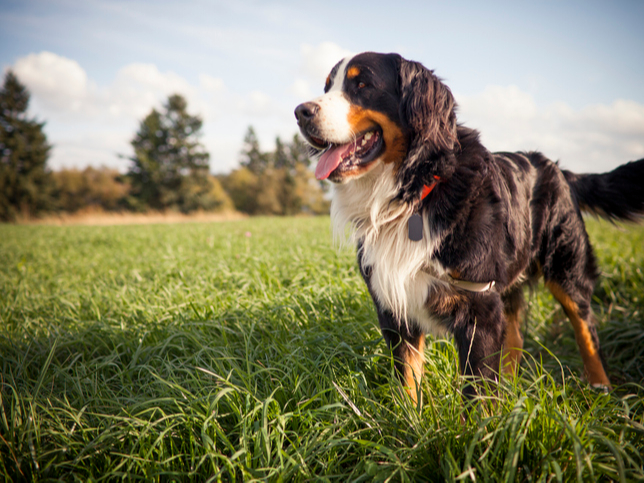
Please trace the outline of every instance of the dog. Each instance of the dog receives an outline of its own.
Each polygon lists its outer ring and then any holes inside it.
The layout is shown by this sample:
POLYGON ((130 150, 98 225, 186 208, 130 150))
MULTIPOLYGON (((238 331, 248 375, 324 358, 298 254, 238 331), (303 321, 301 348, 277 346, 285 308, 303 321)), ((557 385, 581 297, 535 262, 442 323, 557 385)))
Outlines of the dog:
POLYGON ((409 395, 417 403, 423 371, 425 334, 452 334, 459 353, 459 371, 474 383, 466 383, 463 390, 466 399, 477 395, 483 381, 495 382, 502 373, 513 373, 520 362, 523 344, 521 326, 525 303, 522 286, 541 277, 572 323, 589 385, 611 389, 589 303, 599 272, 580 211, 588 211, 612 220, 637 220, 644 212, 644 159, 628 163, 606 174, 573 174, 538 152, 490 152, 480 143, 478 131, 457 124, 455 100, 449 88, 430 70, 399 55, 367 52, 343 59, 329 72, 322 97, 298 105, 294 112, 301 132, 317 160, 316 177, 335 183, 330 215, 336 236, 343 236, 348 225, 357 249, 358 264, 376 308, 382 334, 394 357, 396 370, 409 395))

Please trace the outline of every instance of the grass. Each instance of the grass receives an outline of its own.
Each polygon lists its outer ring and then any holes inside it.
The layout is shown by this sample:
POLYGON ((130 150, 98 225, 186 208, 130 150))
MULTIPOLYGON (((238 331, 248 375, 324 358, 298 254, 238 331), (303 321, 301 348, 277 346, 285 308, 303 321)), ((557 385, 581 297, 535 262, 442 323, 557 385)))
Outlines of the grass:
POLYGON ((216 223, 100 227, 0 226, 0 472, 6 481, 289 481, 293 480, 348 481, 635 481, 644 479, 644 275, 644 228, 619 228, 589 219, 588 226, 604 275, 596 290, 594 309, 601 324, 600 336, 617 390, 609 394, 592 391, 581 379, 581 364, 570 325, 550 297, 539 288, 531 297, 525 358, 519 378, 503 382, 496 396, 467 413, 463 407, 454 345, 448 339, 429 342, 422 405, 415 408, 393 377, 392 361, 378 331, 375 313, 351 252, 333 249, 328 218, 275 218, 216 223))

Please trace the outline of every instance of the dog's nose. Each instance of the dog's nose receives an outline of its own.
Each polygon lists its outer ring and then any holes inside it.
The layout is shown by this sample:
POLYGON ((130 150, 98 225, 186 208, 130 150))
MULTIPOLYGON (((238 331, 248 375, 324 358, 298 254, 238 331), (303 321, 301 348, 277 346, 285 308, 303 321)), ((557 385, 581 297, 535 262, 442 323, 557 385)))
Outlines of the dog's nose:
POLYGON ((305 123, 309 121, 315 117, 320 110, 320 106, 313 102, 307 102, 299 105, 295 110, 295 115, 299 123, 305 123))

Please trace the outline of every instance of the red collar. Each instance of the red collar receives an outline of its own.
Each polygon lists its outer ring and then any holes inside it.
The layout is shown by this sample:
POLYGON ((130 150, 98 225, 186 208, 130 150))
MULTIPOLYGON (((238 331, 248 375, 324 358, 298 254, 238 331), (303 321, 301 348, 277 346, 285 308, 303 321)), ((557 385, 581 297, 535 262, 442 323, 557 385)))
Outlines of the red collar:
POLYGON ((439 176, 434 175, 434 181, 429 185, 424 185, 423 188, 421 195, 421 201, 425 199, 432 191, 434 189, 436 185, 441 179, 439 176))

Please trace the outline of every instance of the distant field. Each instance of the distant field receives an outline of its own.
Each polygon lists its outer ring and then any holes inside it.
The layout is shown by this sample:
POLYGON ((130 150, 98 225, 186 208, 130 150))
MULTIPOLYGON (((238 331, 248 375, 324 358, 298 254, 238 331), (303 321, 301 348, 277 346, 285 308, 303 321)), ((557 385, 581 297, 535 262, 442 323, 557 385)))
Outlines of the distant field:
POLYGON ((43 217, 20 220, 18 224, 29 225, 84 225, 88 226, 146 224, 208 222, 231 221, 246 218, 244 214, 236 212, 197 212, 189 214, 185 214, 178 212, 158 212, 150 211, 145 213, 123 212, 109 212, 98 209, 90 209, 73 213, 63 213, 51 214, 43 217))
POLYGON ((600 336, 617 390, 607 395, 590 390, 581 379, 581 363, 571 329, 562 312, 540 287, 532 296, 528 316, 527 353, 519 379, 504 382, 495 404, 483 404, 467 415, 462 404, 453 342, 439 339, 428 344, 423 406, 418 409, 400 395, 388 353, 379 332, 374 311, 351 250, 337 251, 332 245, 329 218, 259 218, 217 223, 111 226, 0 226, 0 471, 6 480, 22 481, 203 481, 296 480, 347 481, 608 481, 642 481, 644 471, 644 227, 617 228, 594 220, 587 222, 604 276, 596 290, 594 309, 601 324, 600 336))

